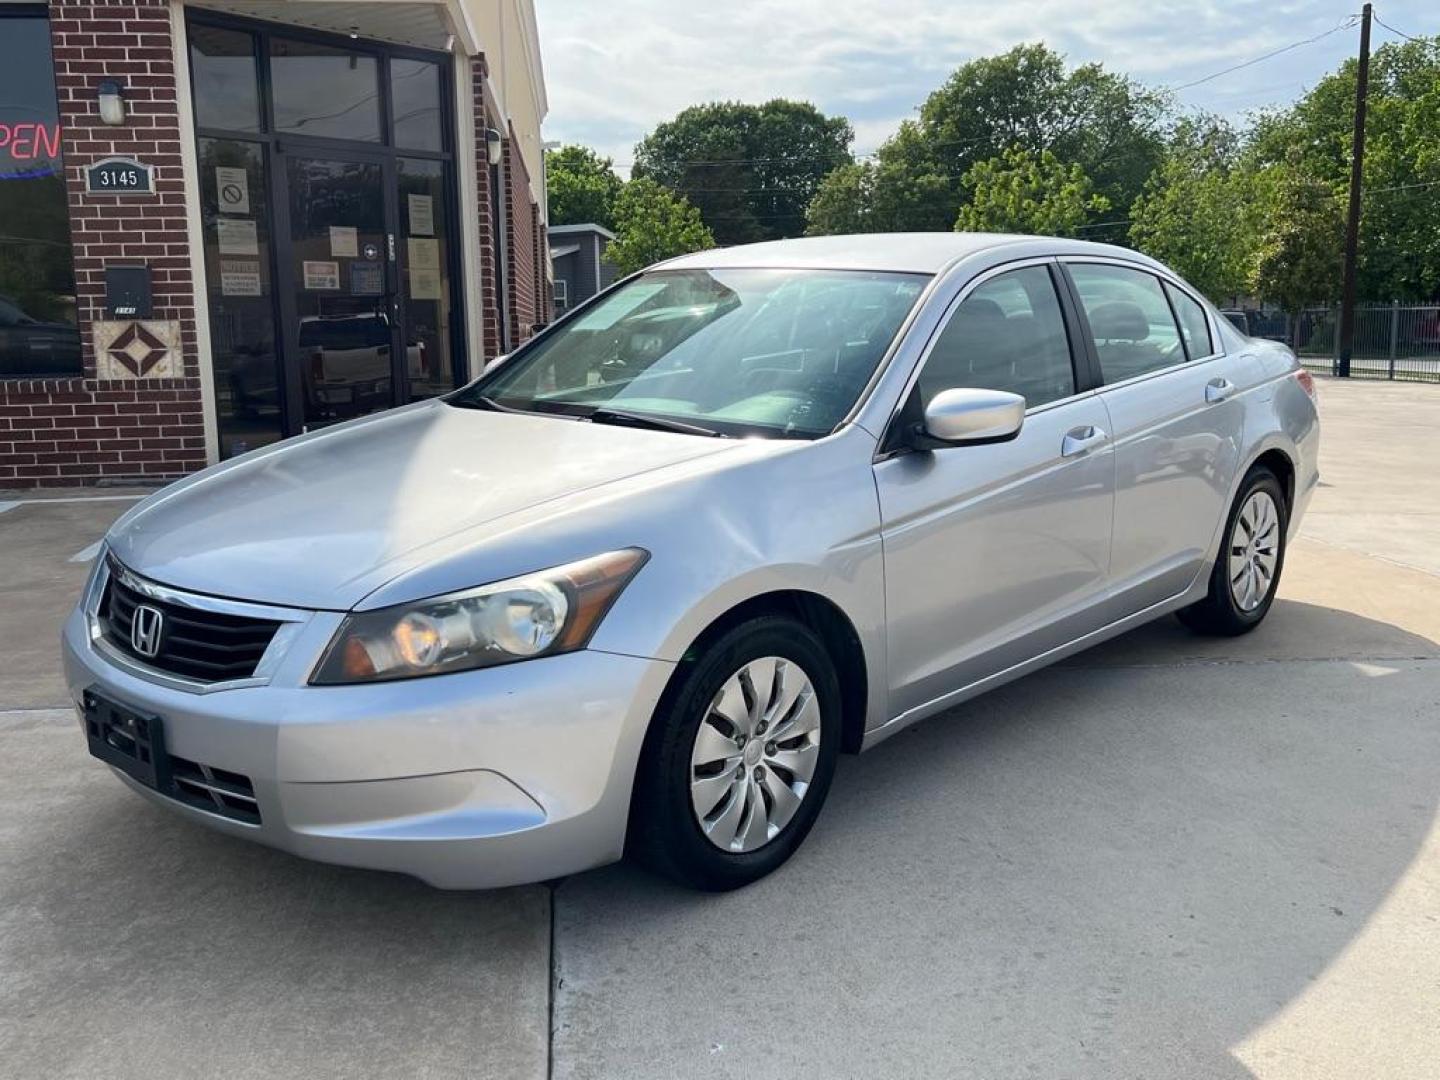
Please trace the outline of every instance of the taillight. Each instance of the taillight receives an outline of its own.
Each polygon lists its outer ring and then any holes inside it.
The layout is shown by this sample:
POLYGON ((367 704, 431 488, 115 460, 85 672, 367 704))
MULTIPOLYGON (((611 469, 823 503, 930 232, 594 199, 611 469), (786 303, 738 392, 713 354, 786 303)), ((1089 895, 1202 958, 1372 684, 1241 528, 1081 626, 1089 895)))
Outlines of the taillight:
POLYGON ((1295 373, 1296 380, 1305 392, 1313 399, 1315 395, 1315 382, 1313 377, 1309 371, 1303 368, 1295 373))

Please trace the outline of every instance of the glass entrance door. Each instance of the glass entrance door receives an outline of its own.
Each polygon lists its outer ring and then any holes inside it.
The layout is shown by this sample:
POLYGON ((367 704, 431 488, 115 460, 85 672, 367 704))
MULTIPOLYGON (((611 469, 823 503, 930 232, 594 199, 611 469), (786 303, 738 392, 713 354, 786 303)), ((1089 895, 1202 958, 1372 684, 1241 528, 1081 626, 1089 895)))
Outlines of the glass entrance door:
POLYGON ((459 217, 456 202, 452 56, 226 16, 191 8, 186 17, 201 173, 209 324, 222 456, 228 457, 276 439, 447 392, 463 379, 467 368, 459 217))
POLYGON ((289 242, 281 251, 286 279, 281 303, 290 353, 298 361, 290 366, 291 414, 305 431, 395 406, 403 373, 395 370, 400 339, 393 248, 391 163, 382 158, 284 148, 280 151, 289 242))

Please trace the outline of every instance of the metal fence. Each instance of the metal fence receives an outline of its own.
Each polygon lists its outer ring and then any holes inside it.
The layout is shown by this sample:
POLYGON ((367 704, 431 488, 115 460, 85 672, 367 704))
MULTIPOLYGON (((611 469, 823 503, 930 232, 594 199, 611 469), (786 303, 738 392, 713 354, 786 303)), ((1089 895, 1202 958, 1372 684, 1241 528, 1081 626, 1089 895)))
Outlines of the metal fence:
MULTIPOLYGON (((1351 368, 1352 377, 1440 383, 1440 305, 1409 305, 1395 303, 1357 305, 1351 368)), ((1338 307, 1308 309, 1283 321, 1284 338, 1308 369, 1338 374, 1338 307)), ((1280 333, 1264 333, 1279 339, 1280 333)))

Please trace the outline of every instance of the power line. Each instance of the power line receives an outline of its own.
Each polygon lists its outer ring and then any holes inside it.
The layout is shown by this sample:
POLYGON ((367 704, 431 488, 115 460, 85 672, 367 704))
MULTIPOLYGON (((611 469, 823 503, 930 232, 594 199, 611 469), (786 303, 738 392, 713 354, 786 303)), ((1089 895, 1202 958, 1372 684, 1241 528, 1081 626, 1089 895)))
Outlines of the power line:
POLYGON ((1252 66, 1288 52, 1317 42, 1335 33, 1355 25, 1358 17, 1353 15, 1332 28, 1310 38, 1295 42, 1270 52, 1184 84, 1166 88, 1175 92, 1195 87, 1232 73, 1252 66))
MULTIPOLYGON (((808 155, 779 157, 716 159, 687 159, 670 163, 677 166, 696 167, 719 167, 729 165, 746 165, 776 163, 828 162, 834 160, 833 155, 808 155)), ((926 149, 947 148, 970 146, 992 141, 995 136, 987 134, 966 139, 930 141, 925 142, 926 149)), ((878 158, 878 150, 867 153, 850 155, 851 161, 842 161, 841 164, 857 163, 878 158)), ((610 162, 613 169, 633 170, 637 162, 633 161, 627 162, 610 162)))
POLYGON ((1373 20, 1400 37, 1413 42, 1421 39, 1401 31, 1387 23, 1377 14, 1372 11, 1372 16, 1373 20))
POLYGON ((1394 185, 1377 188, 1367 188, 1364 194, 1369 195, 1394 191, 1418 189, 1440 186, 1440 180, 1423 182, 1394 185))

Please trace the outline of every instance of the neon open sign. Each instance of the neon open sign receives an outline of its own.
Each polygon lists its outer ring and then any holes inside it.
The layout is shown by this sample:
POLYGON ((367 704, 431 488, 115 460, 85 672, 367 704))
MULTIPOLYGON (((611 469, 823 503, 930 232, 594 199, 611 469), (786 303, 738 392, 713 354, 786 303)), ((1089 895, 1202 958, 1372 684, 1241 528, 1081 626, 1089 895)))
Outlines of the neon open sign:
POLYGON ((31 161, 37 159, 52 159, 60 157, 61 129, 59 124, 49 125, 32 121, 12 124, 0 123, 0 151, 15 161, 31 161))
POLYGON ((38 122, 19 122, 15 123, 0 123, 0 178, 20 178, 45 175, 57 171, 61 154, 61 125, 38 122))

